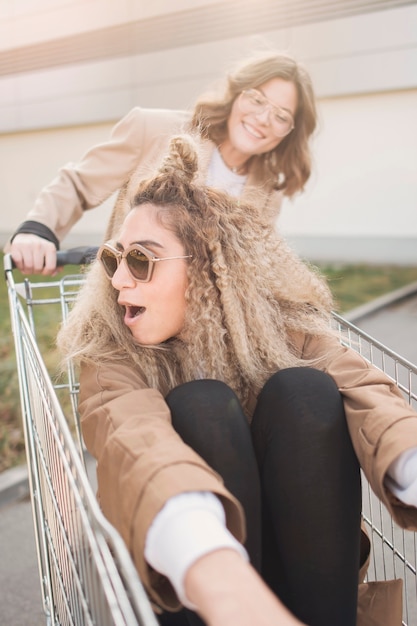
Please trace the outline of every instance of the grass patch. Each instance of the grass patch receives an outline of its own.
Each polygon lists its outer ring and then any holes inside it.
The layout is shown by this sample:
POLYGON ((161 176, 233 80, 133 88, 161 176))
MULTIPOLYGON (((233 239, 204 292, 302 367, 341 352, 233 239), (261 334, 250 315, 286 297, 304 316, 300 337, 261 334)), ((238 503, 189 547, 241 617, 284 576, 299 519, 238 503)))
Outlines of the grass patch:
MULTIPOLYGON (((3 279, 0 283, 0 458, 0 472, 4 470, 24 462, 24 441, 21 424, 20 409, 20 398, 15 353, 11 327, 6 284, 3 279)), ((336 266, 328 265, 318 267, 327 278, 336 301, 336 310, 342 314, 377 297, 417 280, 417 267, 353 265, 336 266)), ((37 340, 48 368, 51 372, 58 361, 55 340, 60 314, 55 307, 48 305, 39 309, 38 316, 39 320, 37 336, 37 340)), ((67 266, 60 275, 79 273, 79 266, 67 266)), ((56 281, 57 278, 31 277, 32 282, 45 282, 56 281)), ((15 275, 16 283, 21 282, 24 277, 16 270, 15 275)), ((0 260, 3 266, 3 256, 0 260)))
POLYGON ((367 303, 378 297, 417 281, 417 266, 368 265, 359 264, 357 265, 350 265, 336 266, 326 265, 319 268, 326 277, 335 299, 336 304, 335 309, 341 314, 346 313, 350 310, 367 303))
MULTIPOLYGON (((20 396, 17 367, 6 282, 3 278, 0 282, 0 472, 25 462, 24 440, 20 409, 20 396)), ((60 316, 60 309, 54 305, 47 305, 43 307, 39 307, 36 315, 37 341, 47 367, 50 372, 54 371, 58 362, 58 354, 55 345, 55 338, 58 328, 60 316)), ((55 281, 62 276, 81 272, 79 266, 67 266, 60 272, 59 277, 32 276, 29 281, 39 283, 49 283, 55 281)), ((21 283, 25 278, 17 269, 14 273, 14 279, 16 283, 21 283)), ((42 297, 47 297, 48 291, 47 287, 43 290, 42 297)), ((3 268, 3 253, 0 259, 3 268)))

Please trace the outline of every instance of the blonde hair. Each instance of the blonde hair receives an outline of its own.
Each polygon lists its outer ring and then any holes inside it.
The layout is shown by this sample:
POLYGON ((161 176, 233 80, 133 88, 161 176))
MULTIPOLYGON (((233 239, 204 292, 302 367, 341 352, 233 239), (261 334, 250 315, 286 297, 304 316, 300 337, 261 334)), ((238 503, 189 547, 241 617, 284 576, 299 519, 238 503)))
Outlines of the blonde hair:
POLYGON ((323 279, 294 253, 255 207, 242 202, 220 191, 193 183, 197 168, 197 154, 191 139, 187 137, 176 137, 171 140, 170 152, 154 177, 140 183, 131 210, 140 211, 142 206, 151 203, 161 224, 172 231, 183 244, 186 254, 193 255, 188 264, 187 312, 184 327, 180 335, 156 346, 144 347, 135 343, 123 320, 123 312, 117 301, 117 294, 98 262, 93 264, 66 325, 61 329, 58 340, 62 353, 77 362, 84 361, 99 363, 105 360, 120 360, 137 368, 148 384, 165 394, 177 384, 198 378, 212 378, 222 380, 232 387, 246 407, 251 393, 256 393, 271 374, 279 369, 307 363, 298 356, 292 341, 293 333, 328 334, 332 300, 329 289, 323 279))
POLYGON ((298 104, 295 116, 295 128, 272 151, 252 158, 252 166, 267 176, 275 189, 280 190, 289 197, 302 190, 311 173, 311 157, 309 140, 316 127, 317 115, 314 92, 311 79, 305 67, 287 54, 273 51, 255 53, 244 60, 231 71, 226 78, 226 84, 222 86, 222 94, 207 95, 199 99, 195 106, 191 126, 192 130, 198 130, 202 136, 208 138, 219 146, 227 136, 227 122, 234 102, 241 92, 247 89, 259 87, 266 82, 274 78, 280 78, 293 83, 297 89, 298 104))

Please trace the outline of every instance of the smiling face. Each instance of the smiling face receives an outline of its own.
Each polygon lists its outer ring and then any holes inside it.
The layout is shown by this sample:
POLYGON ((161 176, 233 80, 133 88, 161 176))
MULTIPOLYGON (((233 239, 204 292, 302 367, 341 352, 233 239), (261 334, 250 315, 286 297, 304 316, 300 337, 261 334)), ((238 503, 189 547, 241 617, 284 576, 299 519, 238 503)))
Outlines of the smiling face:
MULTIPOLYGON (((261 114, 243 113, 239 107, 238 97, 233 104, 228 121, 228 138, 222 146, 230 152, 239 153, 248 157, 272 151, 284 138, 275 136, 270 124, 270 109, 265 109, 261 114)), ((270 102, 287 111, 295 118, 298 102, 296 86, 292 82, 279 78, 273 78, 256 87, 270 102)))
MULTIPOLYGON (((186 308, 185 294, 188 285, 187 270, 187 259, 175 259, 155 263, 152 277, 150 282, 143 283, 135 281, 129 273, 124 259, 119 265, 112 279, 112 285, 119 293, 118 304, 125 309, 124 323, 127 325, 135 340, 142 345, 156 345, 178 335, 183 328, 186 308)), ((172 231, 165 228, 157 219, 157 208, 150 204, 144 204, 130 212, 124 222, 117 244, 118 249, 125 249, 133 243, 139 243, 159 258, 185 255, 184 247, 172 231)))

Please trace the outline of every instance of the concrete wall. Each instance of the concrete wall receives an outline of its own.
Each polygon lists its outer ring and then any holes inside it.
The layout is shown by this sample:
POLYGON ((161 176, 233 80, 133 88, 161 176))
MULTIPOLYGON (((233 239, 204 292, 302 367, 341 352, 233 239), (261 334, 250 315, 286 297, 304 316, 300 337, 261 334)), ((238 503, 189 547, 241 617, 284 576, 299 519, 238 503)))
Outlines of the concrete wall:
POLYGON ((293 201, 286 201, 279 223, 280 227, 294 243, 295 247, 309 258, 324 260, 343 260, 358 259, 371 262, 417 263, 417 123, 413 118, 417 109, 417 89, 356 96, 324 99, 320 100, 321 126, 315 144, 315 172, 307 185, 306 192, 293 201))
MULTIPOLYGON (((220 11, 233 8, 234 2, 176 1, 146 2, 45 0, 10 0, 0 10, 0 183, 2 191, 0 238, 4 239, 24 218, 39 189, 51 179, 62 164, 78 158, 86 148, 108 137, 112 124, 133 106, 188 107, 200 92, 215 81, 234 60, 255 46, 271 45, 288 51, 304 61, 311 72, 319 101, 320 127, 314 141, 315 169, 304 194, 285 204, 278 225, 301 253, 314 260, 359 260, 379 262, 415 263, 417 246, 417 125, 416 121, 417 87, 417 3, 373 2, 374 8, 349 14, 347 8, 358 2, 342 2, 346 15, 322 18, 316 14, 308 22, 307 7, 318 8, 318 2, 253 2, 252 10, 263 30, 247 32, 244 36, 217 38, 233 31, 220 11), (194 20, 195 32, 205 26, 198 21, 199 9, 206 25, 217 17, 219 24, 211 34, 201 29, 201 43, 190 43, 187 32, 169 31, 165 39, 156 28, 155 37, 160 36, 159 48, 134 54, 108 56, 107 51, 85 60, 54 63, 53 56, 41 61, 42 49, 35 46, 56 42, 57 60, 63 49, 59 38, 80 37, 94 28, 141 22, 162 25, 154 20, 182 15, 194 20), (37 69, 23 71, 17 62, 30 45, 39 57, 37 69), (16 64, 14 73, 1 64, 2 50, 16 64), (275 7, 281 5, 288 9, 282 20, 275 7), (299 12, 296 16, 288 12, 298 6, 299 12), (269 28, 261 19, 270 17, 269 28)), ((111 202, 103 209, 92 211, 76 225, 66 243, 99 242, 111 202)), ((250 10, 250 2, 241 1, 241 14, 250 10)), ((157 47, 151 36, 147 47, 157 47)), ((91 40, 73 39, 83 45, 91 40)), ((85 55, 94 56, 94 51, 86 50, 85 55)))

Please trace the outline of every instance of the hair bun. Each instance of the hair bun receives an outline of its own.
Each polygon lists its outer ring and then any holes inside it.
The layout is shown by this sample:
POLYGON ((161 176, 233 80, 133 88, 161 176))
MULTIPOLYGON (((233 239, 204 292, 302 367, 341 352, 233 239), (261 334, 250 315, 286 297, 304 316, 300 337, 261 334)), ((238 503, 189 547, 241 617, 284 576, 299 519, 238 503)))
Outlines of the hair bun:
POLYGON ((159 170, 161 174, 170 176, 174 175, 178 178, 182 179, 184 183, 190 183, 194 178, 198 169, 198 164, 197 147, 195 141, 189 136, 180 135, 172 137, 170 141, 168 155, 165 157, 159 170))

